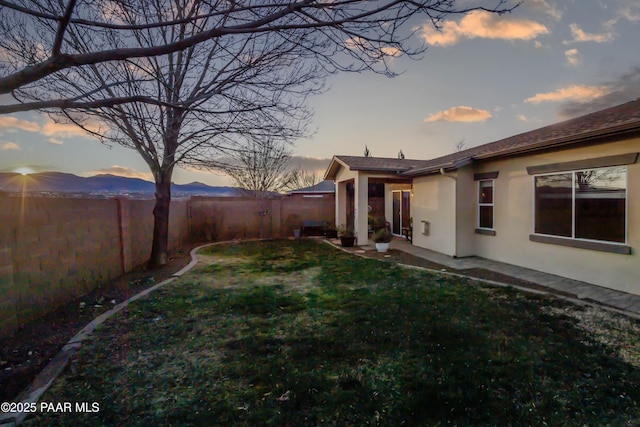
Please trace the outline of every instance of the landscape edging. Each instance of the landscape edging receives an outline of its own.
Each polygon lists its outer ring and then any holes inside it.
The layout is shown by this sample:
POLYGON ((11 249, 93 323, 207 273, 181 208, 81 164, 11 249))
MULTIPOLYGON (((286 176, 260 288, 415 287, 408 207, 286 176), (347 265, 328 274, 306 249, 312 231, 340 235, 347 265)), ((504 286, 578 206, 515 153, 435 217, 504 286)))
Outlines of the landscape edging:
MULTIPOLYGON (((97 327, 126 307, 131 303, 172 282, 192 269, 198 262, 197 251, 205 247, 220 244, 230 243, 229 241, 209 243, 195 247, 190 252, 191 260, 189 264, 163 281, 136 294, 95 318, 85 326, 75 335, 71 338, 15 400, 16 403, 22 403, 24 407, 30 408, 35 405, 69 363, 72 357, 80 348, 83 342, 88 339, 97 327)), ((4 427, 11 427, 20 425, 32 412, 9 412, 0 414, 0 424, 4 427)))

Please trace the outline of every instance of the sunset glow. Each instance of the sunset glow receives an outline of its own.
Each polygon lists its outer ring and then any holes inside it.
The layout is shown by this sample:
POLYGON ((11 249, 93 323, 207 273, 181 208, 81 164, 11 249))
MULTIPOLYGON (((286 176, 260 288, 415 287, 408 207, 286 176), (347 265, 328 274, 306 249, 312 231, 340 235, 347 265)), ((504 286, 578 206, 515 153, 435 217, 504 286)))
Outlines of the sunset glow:
POLYGON ((19 173, 24 176, 28 175, 34 172, 33 170, 27 167, 19 167, 14 170, 14 172, 19 173))

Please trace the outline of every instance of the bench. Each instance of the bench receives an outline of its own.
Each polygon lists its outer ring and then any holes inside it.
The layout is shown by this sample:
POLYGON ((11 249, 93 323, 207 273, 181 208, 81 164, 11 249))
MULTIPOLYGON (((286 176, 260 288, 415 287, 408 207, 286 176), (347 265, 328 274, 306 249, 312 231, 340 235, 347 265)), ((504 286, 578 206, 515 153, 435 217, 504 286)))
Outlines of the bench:
POLYGON ((326 221, 314 220, 303 220, 301 227, 301 235, 306 236, 324 236, 327 230, 328 226, 326 221))

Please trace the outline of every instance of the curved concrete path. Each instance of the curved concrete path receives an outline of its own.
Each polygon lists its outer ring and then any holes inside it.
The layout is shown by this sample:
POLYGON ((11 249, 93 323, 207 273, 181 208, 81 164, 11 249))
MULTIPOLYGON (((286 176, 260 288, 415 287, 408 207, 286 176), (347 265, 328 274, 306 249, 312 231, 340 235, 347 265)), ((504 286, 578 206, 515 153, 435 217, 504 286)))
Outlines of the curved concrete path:
MULTIPOLYGON (((581 305, 596 306, 635 318, 640 319, 640 296, 615 291, 600 287, 518 267, 477 258, 473 259, 457 259, 416 247, 406 242, 395 239, 392 243, 393 248, 460 270, 477 267, 485 268, 542 285, 548 288, 548 292, 535 289, 467 276, 460 273, 446 272, 402 264, 403 267, 435 272, 439 274, 457 276, 498 286, 507 286, 531 293, 556 295, 560 298, 581 305), (574 293, 576 298, 554 294, 553 289, 574 293), (561 285, 555 284, 558 280, 561 285)), ((168 284, 187 273, 198 263, 197 252, 201 248, 230 242, 215 242, 198 246, 190 251, 191 260, 189 264, 166 280, 135 295, 99 316, 83 328, 74 336, 36 377, 32 383, 14 401, 35 405, 57 377, 69 363, 72 357, 98 326, 133 302, 168 284)), ((0 413, 0 427, 13 427, 23 422, 29 414, 25 412, 15 412, 13 413, 0 413)), ((365 249, 360 253, 349 251, 325 239, 324 242, 348 253, 367 258, 365 249)))
MULTIPOLYGON (((633 318, 640 319, 640 296, 562 277, 543 272, 478 257, 456 258, 415 246, 403 239, 392 239, 391 248, 443 265, 456 271, 455 273, 432 270, 439 273, 455 275, 485 282, 501 286, 510 286, 527 292, 534 293, 552 294, 562 299, 581 305, 595 306, 633 318), (492 271, 539 285, 547 290, 542 291, 524 286, 515 286, 493 281, 485 280, 464 275, 464 269, 480 268, 492 271)), ((363 246, 362 249, 366 258, 366 250, 374 251, 375 247, 363 246)), ((408 266, 412 268, 418 267, 408 266)))

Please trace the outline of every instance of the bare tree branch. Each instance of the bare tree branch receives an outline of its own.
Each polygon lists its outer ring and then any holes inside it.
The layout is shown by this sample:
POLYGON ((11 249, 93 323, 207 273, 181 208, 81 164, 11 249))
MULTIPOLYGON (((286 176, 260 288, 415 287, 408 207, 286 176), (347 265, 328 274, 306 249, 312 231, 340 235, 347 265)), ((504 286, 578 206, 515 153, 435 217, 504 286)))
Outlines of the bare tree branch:
MULTIPOLYGON (((495 8, 489 9, 482 6, 455 8, 453 0, 399 1, 381 1, 371 2, 350 0, 321 3, 311 0, 303 0, 293 3, 260 3, 239 8, 231 8, 225 12, 216 11, 208 14, 198 14, 191 17, 126 26, 111 26, 112 30, 131 31, 179 26, 187 23, 194 26, 220 14, 241 22, 235 25, 215 25, 211 28, 199 30, 191 35, 174 41, 140 47, 129 47, 65 54, 60 53, 61 39, 53 43, 51 54, 47 59, 33 63, 0 78, 0 94, 7 93, 65 69, 107 62, 171 54, 213 39, 233 35, 317 29, 335 30, 348 36, 357 35, 367 41, 380 40, 379 36, 366 36, 390 24, 393 29, 399 28, 394 24, 405 21, 416 14, 423 13, 437 26, 446 15, 464 13, 476 10, 486 10, 497 13, 509 12, 518 5, 504 7, 506 0, 500 0, 495 8)), ((97 30, 109 28, 94 21, 80 21, 67 15, 73 12, 75 5, 71 0, 63 17, 54 19, 60 22, 60 37, 64 32, 64 28, 69 24, 88 26, 97 30)), ((6 2, 1 3, 24 15, 53 19, 53 17, 28 7, 6 2)), ((390 37, 386 42, 396 44, 390 37)))

